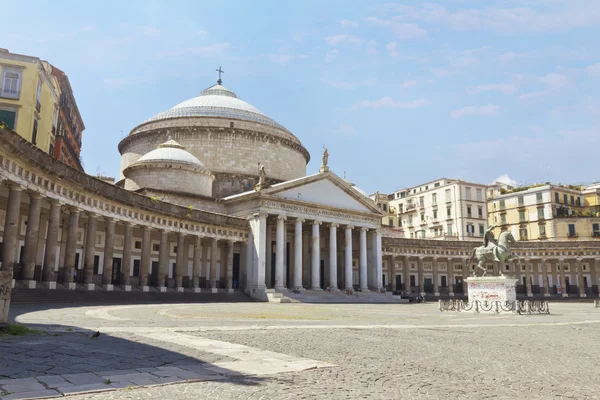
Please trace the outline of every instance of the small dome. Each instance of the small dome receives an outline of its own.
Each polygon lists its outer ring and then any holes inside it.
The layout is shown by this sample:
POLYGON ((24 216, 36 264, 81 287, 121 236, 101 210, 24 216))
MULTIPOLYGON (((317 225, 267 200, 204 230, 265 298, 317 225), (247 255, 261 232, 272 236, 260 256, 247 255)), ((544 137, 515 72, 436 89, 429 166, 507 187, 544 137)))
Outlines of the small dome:
POLYGON ((140 164, 158 162, 176 163, 185 164, 203 169, 204 167, 200 160, 187 151, 186 151, 184 146, 181 145, 172 139, 169 139, 168 141, 158 146, 158 148, 149 152, 138 159, 134 164, 140 164))
POLYGON ((228 118, 260 123, 274 127, 289 132, 286 128, 269 118, 255 107, 244 101, 238 98, 236 94, 220 84, 216 84, 202 91, 200 96, 190 99, 178 104, 172 108, 157 115, 143 122, 142 124, 173 118, 196 117, 215 117, 228 118))
POLYGON ((351 186, 351 187, 362 195, 366 197, 368 197, 368 194, 362 189, 358 187, 353 183, 346 178, 344 178, 344 181, 351 186))

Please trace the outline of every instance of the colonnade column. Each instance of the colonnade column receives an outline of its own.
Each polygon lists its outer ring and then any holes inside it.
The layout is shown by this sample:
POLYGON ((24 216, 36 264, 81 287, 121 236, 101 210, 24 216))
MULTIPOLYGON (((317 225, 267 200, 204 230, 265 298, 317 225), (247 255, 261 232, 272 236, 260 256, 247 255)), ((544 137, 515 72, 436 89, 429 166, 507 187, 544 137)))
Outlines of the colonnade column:
POLYGON ((184 265, 187 264, 187 256, 185 246, 185 234, 181 232, 178 233, 177 249, 176 260, 175 283, 176 290, 179 292, 183 292, 183 281, 184 265))
POLYGON ((449 296, 454 296, 454 276, 453 263, 452 258, 448 257, 447 260, 447 270, 448 276, 449 292, 449 296))
POLYGON ((584 284, 583 275, 583 271, 582 258, 577 258, 576 260, 577 262, 577 266, 576 264, 577 270, 577 276, 578 282, 579 296, 582 297, 586 297, 586 293, 584 284))
POLYGON ((375 256, 375 262, 376 272, 375 279, 376 289, 378 290, 382 288, 382 274, 383 270, 382 261, 382 238, 380 229, 376 229, 374 233, 376 245, 374 250, 375 256))
POLYGON ((104 256, 103 267, 102 284, 107 286, 107 290, 112 290, 113 259, 114 251, 114 245, 115 227, 116 223, 113 218, 107 217, 105 220, 106 234, 105 241, 104 256))
POLYGON ((158 279, 157 285, 161 292, 166 292, 167 288, 169 265, 168 267, 169 259, 168 232, 165 230, 161 230, 160 233, 159 256, 158 275, 157 273, 158 279))
POLYGON ((423 256, 418 256, 418 273, 419 291, 422 296, 424 296, 425 295, 424 284, 423 259, 423 256))
POLYGON ((201 236, 196 236, 195 238, 193 256, 192 284, 195 292, 199 292, 200 276, 201 272, 202 252, 201 236))
POLYGON ((285 240, 284 236, 285 222, 287 218, 283 215, 279 215, 277 218, 276 227, 276 253, 275 272, 275 276, 274 289, 280 290, 284 289, 284 258, 285 240))
POLYGON ((345 270, 344 268, 345 274, 345 289, 353 289, 352 264, 352 232, 353 226, 349 225, 345 229, 345 270))
POLYGON ((304 219, 298 217, 295 222, 294 247, 294 265, 293 284, 293 288, 297 290, 302 289, 302 276, 303 254, 302 248, 303 248, 302 238, 303 226, 304 219))
MULTIPOLYGON (((368 290, 367 267, 367 241, 366 234, 368 229, 363 226, 360 230, 360 245, 359 274, 359 278, 361 291, 365 291, 368 290)), ((372 268, 376 269, 376 263, 372 268)), ((374 256, 375 262, 376 260, 374 256)))
POLYGON ((9 192, 8 201, 8 205, 5 218, 5 222, 3 234, 2 255, 2 271, 6 271, 12 278, 13 269, 17 261, 18 253, 18 246, 19 222, 21 203, 22 187, 18 185, 8 184, 9 192))
POLYGON ((22 279, 32 281, 29 285, 30 288, 35 288, 35 283, 34 278, 39 236, 39 231, 42 197, 39 193, 34 192, 29 194, 30 199, 24 248, 23 260, 24 268, 22 279))
POLYGON ((315 220, 312 224, 312 250, 311 273, 311 290, 321 290, 320 283, 320 229, 321 221, 315 220))
POLYGON ((547 260, 545 259, 541 259, 540 266, 542 270, 542 275, 544 290, 544 294, 545 298, 550 296, 549 287, 549 278, 547 268, 548 270, 547 260))
POLYGON ((390 287, 392 292, 396 290, 395 273, 395 257, 392 255, 388 257, 388 284, 390 287))
POLYGON ((246 258, 246 292, 249 296, 252 291, 253 279, 254 275, 255 257, 256 249, 254 246, 254 236, 251 228, 248 234, 247 244, 246 251, 247 251, 246 258))
POLYGON ((218 243, 216 237, 211 240, 211 248, 210 271, 210 279, 212 292, 217 293, 217 263, 218 243))
MULTIPOLYGON (((87 213, 87 225, 85 242, 84 255, 83 280, 83 284, 91 285, 93 281, 94 257, 95 248, 96 242, 97 220, 97 215, 91 213, 87 213)), ((88 286, 88 290, 94 287, 88 286)))
POLYGON ((134 225, 128 222, 124 222, 124 242, 122 264, 121 283, 124 287, 126 291, 130 291, 131 287, 130 285, 131 267, 132 238, 134 225))
POLYGON ((234 246, 235 242, 232 240, 228 241, 226 267, 226 288, 229 292, 233 292, 234 288, 233 283, 233 264, 234 246))
POLYGON ((328 286, 332 288, 337 290, 338 286, 337 279, 337 230, 338 224, 333 223, 330 225, 329 246, 329 282, 328 286))
POLYGON ((202 264, 200 276, 202 277, 203 272, 204 270, 205 286, 207 289, 210 288, 210 265, 208 256, 209 252, 209 250, 208 246, 201 246, 203 247, 202 254, 202 264))
POLYGON ((529 263, 529 259, 525 259, 526 277, 526 295, 529 297, 533 296, 532 295, 532 288, 531 267, 529 263))
POLYGON ((44 281, 49 283, 49 288, 55 288, 55 276, 56 260, 58 237, 58 233, 60 224, 61 208, 61 203, 58 201, 53 199, 49 201, 50 203, 50 210, 48 226, 46 238, 46 242, 42 275, 44 281))
POLYGON ((151 243, 151 228, 147 226, 143 226, 142 231, 142 248, 140 264, 140 269, 139 284, 142 288, 143 291, 149 291, 149 286, 148 282, 149 280, 150 261, 151 243))
POLYGON ((410 273, 409 256, 404 254, 403 259, 403 272, 404 290, 406 291, 410 291, 410 273))
POLYGON ((63 270, 62 282, 68 285, 68 289, 75 289, 75 284, 73 284, 74 273, 75 267, 77 234, 80 210, 76 208, 71 208, 70 212, 66 246, 65 251, 65 264, 63 270))
POLYGON ((432 263, 433 277, 433 291, 435 296, 440 296, 439 288, 439 284, 438 279, 439 281, 438 272, 438 257, 433 257, 432 263))
POLYGON ((252 294, 257 290, 261 291, 265 289, 266 246, 266 219, 267 215, 263 213, 258 213, 253 216, 254 217, 251 221, 252 237, 254 245, 253 263, 254 267, 252 274, 253 283, 252 284, 252 294))
POLYGON ((560 285, 562 289, 562 297, 568 297, 567 287, 566 286, 565 271, 564 258, 558 261, 560 261, 560 285))

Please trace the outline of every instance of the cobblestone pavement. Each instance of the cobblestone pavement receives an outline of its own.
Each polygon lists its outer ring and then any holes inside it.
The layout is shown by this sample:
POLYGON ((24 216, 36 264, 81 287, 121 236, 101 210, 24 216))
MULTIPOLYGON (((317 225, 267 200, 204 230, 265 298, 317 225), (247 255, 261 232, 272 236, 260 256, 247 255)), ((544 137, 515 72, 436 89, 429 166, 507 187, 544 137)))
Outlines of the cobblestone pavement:
MULTIPOLYGON (((232 368, 228 371, 210 370, 223 378, 176 384, 71 396, 72 400, 95 399, 391 399, 489 398, 510 399, 598 398, 600 387, 596 372, 600 366, 600 349, 597 345, 600 312, 589 303, 569 304, 551 304, 551 316, 499 316, 439 313, 435 304, 411 305, 270 305, 250 303, 231 305, 171 305, 120 307, 86 307, 21 313, 17 321, 63 332, 56 339, 68 337, 64 329, 98 329, 124 342, 143 343, 146 353, 177 355, 198 361, 205 357, 220 357, 236 348, 238 352, 228 358, 204 360, 203 368, 218 365, 231 365, 234 359, 243 359, 246 352, 258 355, 243 364, 243 368, 232 368), (231 344, 231 349, 203 352, 205 341, 231 344), (295 362, 301 363, 297 371, 287 368, 295 362), (310 367, 311 360, 316 360, 318 368, 310 367), (65 325, 55 325, 61 316, 65 325)), ((32 337, 12 339, 15 347, 30 348, 22 343, 32 337)))

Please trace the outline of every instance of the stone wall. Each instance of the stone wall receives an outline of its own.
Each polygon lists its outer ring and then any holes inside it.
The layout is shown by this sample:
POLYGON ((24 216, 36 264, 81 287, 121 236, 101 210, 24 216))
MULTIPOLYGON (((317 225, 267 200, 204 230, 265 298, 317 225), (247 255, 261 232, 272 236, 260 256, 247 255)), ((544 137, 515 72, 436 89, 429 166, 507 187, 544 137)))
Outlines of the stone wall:
POLYGON ((130 190, 136 190, 140 188, 157 189, 167 191, 177 192, 210 197, 212 193, 213 178, 207 175, 190 169, 180 168, 176 165, 171 168, 158 167, 149 165, 140 165, 129 169, 127 172, 127 177, 125 189, 130 190))

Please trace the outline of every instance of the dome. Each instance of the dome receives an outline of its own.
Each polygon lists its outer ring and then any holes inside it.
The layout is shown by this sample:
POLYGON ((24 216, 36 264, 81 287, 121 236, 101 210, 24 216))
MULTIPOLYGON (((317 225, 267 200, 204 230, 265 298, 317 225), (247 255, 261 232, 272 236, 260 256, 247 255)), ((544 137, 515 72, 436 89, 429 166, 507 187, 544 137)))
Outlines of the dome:
POLYGON ((344 181, 352 187, 352 188, 365 197, 369 197, 367 193, 362 189, 358 187, 353 183, 346 178, 344 178, 344 181))
POLYGON ((238 98, 236 94, 220 84, 216 84, 208 88, 201 92, 200 96, 190 99, 178 104, 169 110, 162 112, 151 118, 143 122, 142 124, 168 119, 190 117, 218 117, 234 119, 260 123, 290 132, 286 128, 276 122, 265 115, 255 107, 244 101, 238 98))
POLYGON ((186 148, 170 138, 168 141, 158 146, 158 148, 149 152, 138 159, 135 164, 139 164, 161 162, 186 164, 197 168, 204 169, 204 165, 194 156, 184 149, 186 148))

